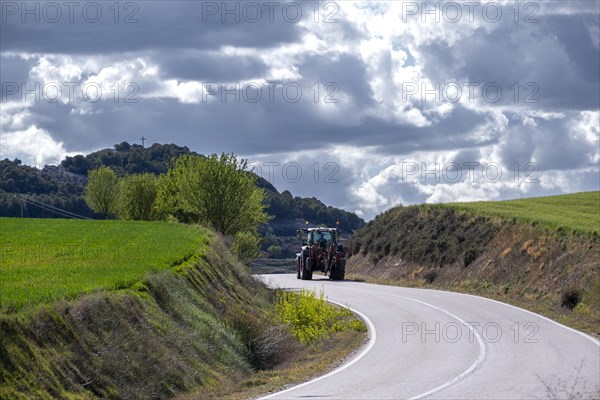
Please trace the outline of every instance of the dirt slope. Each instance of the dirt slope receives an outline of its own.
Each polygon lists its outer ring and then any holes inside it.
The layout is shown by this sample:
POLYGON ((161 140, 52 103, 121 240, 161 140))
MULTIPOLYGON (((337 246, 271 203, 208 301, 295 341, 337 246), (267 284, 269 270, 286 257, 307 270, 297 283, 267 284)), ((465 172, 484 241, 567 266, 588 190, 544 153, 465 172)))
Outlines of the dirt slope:
POLYGON ((595 235, 575 235, 532 225, 477 215, 448 208, 425 206, 396 208, 385 213, 356 233, 348 243, 352 255, 346 268, 351 278, 412 286, 428 286, 472 293, 500 299, 543 313, 560 321, 592 333, 600 334, 600 242, 595 235), (567 307, 575 304, 567 302, 574 297, 577 303, 573 309, 567 307))

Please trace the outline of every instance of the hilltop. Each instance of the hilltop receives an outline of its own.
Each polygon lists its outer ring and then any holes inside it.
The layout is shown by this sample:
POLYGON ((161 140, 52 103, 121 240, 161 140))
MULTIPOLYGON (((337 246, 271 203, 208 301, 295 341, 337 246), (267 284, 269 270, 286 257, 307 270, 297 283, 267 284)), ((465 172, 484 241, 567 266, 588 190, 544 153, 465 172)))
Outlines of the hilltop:
POLYGON ((600 191, 567 195, 493 202, 457 203, 397 207, 382 213, 355 234, 348 243, 352 255, 346 267, 350 277, 383 283, 431 287, 473 293, 495 298, 530 309, 589 332, 600 334, 600 241, 598 234, 600 227, 600 191))

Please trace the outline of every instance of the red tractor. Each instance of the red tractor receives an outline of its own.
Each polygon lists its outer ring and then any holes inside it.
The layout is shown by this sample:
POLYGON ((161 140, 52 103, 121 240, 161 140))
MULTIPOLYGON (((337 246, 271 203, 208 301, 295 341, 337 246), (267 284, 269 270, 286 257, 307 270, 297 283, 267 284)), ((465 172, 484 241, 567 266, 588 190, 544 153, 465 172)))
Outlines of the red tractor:
POLYGON ((297 278, 304 280, 311 280, 314 271, 323 271, 326 277, 328 273, 331 280, 343 280, 345 276, 345 271, 346 261, 344 248, 339 242, 339 230, 336 228, 304 228, 298 230, 298 237, 303 239, 301 252, 296 254, 296 264, 297 278))

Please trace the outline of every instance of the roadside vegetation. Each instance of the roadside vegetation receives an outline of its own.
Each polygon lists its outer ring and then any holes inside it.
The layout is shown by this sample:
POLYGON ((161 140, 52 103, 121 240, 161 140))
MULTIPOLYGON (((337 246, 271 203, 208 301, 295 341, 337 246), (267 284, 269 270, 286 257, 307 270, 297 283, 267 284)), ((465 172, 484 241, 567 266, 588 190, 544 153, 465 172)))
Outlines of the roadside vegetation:
POLYGON ((160 179, 147 173, 119 177, 106 166, 91 170, 84 196, 90 207, 106 217, 117 215, 123 220, 65 220, 2 218, 0 283, 0 398, 14 399, 169 398, 191 394, 196 398, 238 397, 278 389, 284 384, 305 380, 339 362, 364 341, 364 326, 347 310, 339 309, 312 295, 277 295, 252 277, 249 268, 243 264, 257 256, 260 242, 257 227, 267 221, 263 190, 256 187, 255 176, 247 172, 246 163, 231 155, 203 157, 182 155, 160 179), (313 332, 309 324, 325 323, 313 332), (134 220, 166 219, 171 222, 134 220), (285 314, 277 313, 284 304, 285 314), (309 307, 323 307, 322 312, 309 307))
POLYGON ((291 332, 299 340, 304 343, 311 343, 322 338, 326 338, 333 333, 345 331, 349 329, 361 332, 367 332, 366 325, 362 321, 355 319, 351 311, 347 308, 340 308, 326 302, 323 289, 321 290, 318 298, 315 291, 302 290, 298 293, 290 292, 278 292, 278 298, 276 304, 276 314, 281 321, 291 326, 291 332))
MULTIPOLYGON (((43 244, 45 256, 24 266, 14 262, 26 261, 14 254, 10 265, 2 261, 2 280, 1 292, 7 306, 0 311, 0 398, 14 399, 173 398, 240 398, 279 389, 285 385, 306 380, 340 362, 364 342, 365 333, 349 329, 333 332, 307 344, 296 338, 290 326, 276 314, 277 295, 253 278, 249 270, 228 250, 221 235, 191 226, 158 222, 2 219, 3 228, 9 226, 21 243, 32 243, 21 255, 43 244), (78 244, 67 252, 62 243, 78 244), (118 257, 111 252, 120 242, 118 257), (58 232, 63 242, 51 239, 58 232), (47 294, 38 296, 37 289, 47 294)), ((336 324, 357 324, 347 311, 339 311, 344 316, 336 324)), ((322 304, 302 303, 309 306, 322 304)))
POLYGON ((411 206, 394 208, 380 215, 355 234, 347 243, 352 255, 348 262, 348 278, 378 283, 437 288, 476 294, 501 300, 543 314, 568 325, 600 336, 600 239, 597 234, 600 202, 600 191, 568 195, 510 201, 411 206))

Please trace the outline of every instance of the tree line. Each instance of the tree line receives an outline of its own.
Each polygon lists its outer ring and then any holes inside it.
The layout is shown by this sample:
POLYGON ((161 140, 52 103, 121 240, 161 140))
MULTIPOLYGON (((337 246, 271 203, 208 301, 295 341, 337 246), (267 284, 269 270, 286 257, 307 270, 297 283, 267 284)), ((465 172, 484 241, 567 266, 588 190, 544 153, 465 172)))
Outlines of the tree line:
POLYGON ((112 168, 104 166, 89 171, 87 183, 84 190, 84 198, 89 207, 104 218, 116 217, 129 220, 175 220, 186 223, 197 223, 208 227, 226 236, 234 237, 234 250, 242 260, 248 260, 257 256, 260 241, 257 228, 268 221, 269 217, 265 211, 264 190, 256 186, 256 176, 247 172, 247 160, 238 160, 234 154, 222 154, 218 156, 214 154, 208 157, 193 155, 184 155, 178 158, 165 174, 155 175, 150 173, 134 174, 119 177, 112 168))
MULTIPOLYGON (((24 165, 18 160, 0 160, 0 216, 20 217, 22 209, 24 217, 45 218, 55 218, 61 216, 45 209, 23 203, 22 197, 41 203, 90 218, 100 218, 101 216, 89 208, 83 197, 88 173, 103 166, 109 167, 119 177, 144 174, 149 173, 156 176, 167 174, 174 161, 184 155, 203 156, 185 147, 172 144, 155 144, 145 147, 139 145, 123 142, 108 148, 87 154, 66 157, 59 165, 48 165, 37 168, 24 165)), ((264 189, 266 212, 274 217, 270 222, 261 226, 260 230, 263 234, 270 232, 278 236, 295 236, 298 222, 307 220, 316 224, 339 225, 347 233, 364 225, 364 221, 353 213, 325 205, 319 199, 294 196, 288 191, 279 192, 271 183, 248 170, 244 173, 254 175, 257 188, 264 189)), ((187 210, 179 209, 175 218, 185 221, 194 215, 187 216, 187 210)), ((112 216, 127 218, 135 217, 120 216, 115 209, 112 216)), ((151 219, 162 219, 161 215, 151 215, 151 219)))

